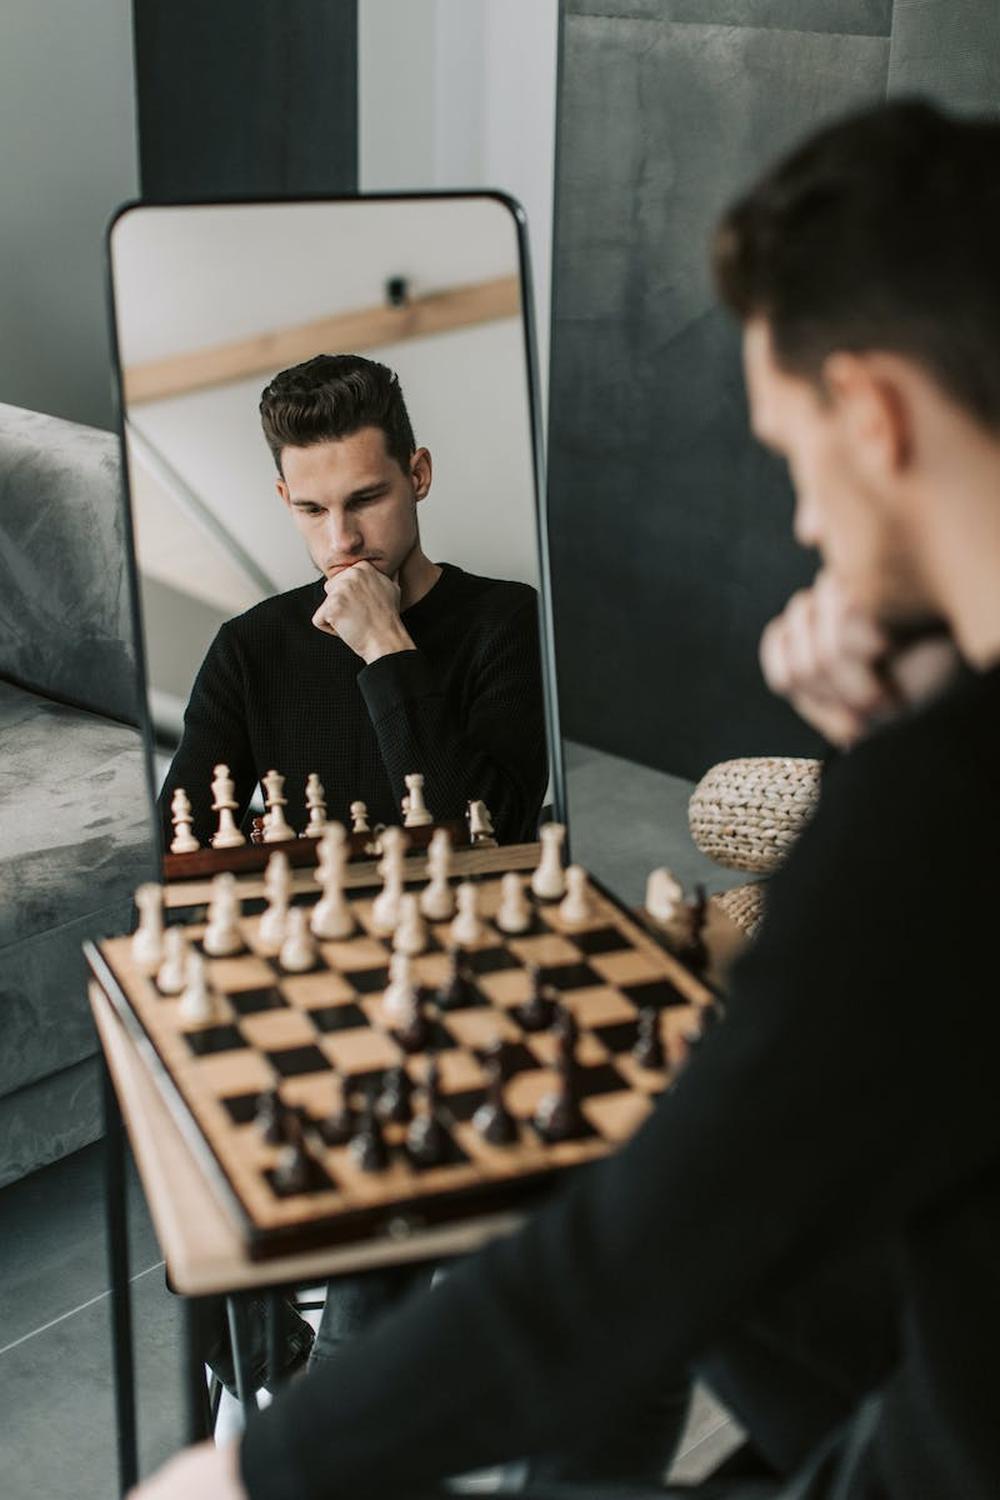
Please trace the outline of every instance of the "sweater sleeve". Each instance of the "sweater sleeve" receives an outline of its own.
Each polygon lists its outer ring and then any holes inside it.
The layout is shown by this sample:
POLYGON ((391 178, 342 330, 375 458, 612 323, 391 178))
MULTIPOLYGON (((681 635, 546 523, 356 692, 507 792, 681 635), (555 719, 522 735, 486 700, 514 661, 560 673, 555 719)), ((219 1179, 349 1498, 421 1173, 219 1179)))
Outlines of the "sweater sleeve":
POLYGON ((208 844, 215 829, 211 789, 214 767, 221 762, 229 765, 239 809, 233 814, 238 824, 244 819, 257 782, 257 774, 250 744, 246 719, 244 673, 231 621, 221 626, 197 675, 185 713, 183 734, 158 798, 166 848, 171 835, 170 805, 174 790, 180 786, 188 793, 194 814, 193 832, 201 844, 208 844))
MULTIPOLYGON (((771 1291, 854 1237, 894 1230, 946 1189, 970 1180, 999 1148, 993 1059, 1000 1043, 1000 1009, 975 981, 955 985, 953 946, 917 942, 929 846, 950 866, 955 853, 973 862, 954 837, 968 810, 943 797, 929 807, 916 775, 904 776, 890 763, 864 788, 861 768, 884 755, 862 749, 831 774, 822 808, 772 885, 769 913, 756 946, 737 968, 729 1010, 633 1140, 615 1157, 575 1175, 567 1190, 515 1234, 460 1265, 442 1285, 401 1307, 322 1372, 296 1385, 251 1423, 243 1441, 241 1467, 251 1500, 291 1500, 413 1494, 435 1480, 501 1459, 553 1450, 586 1424, 612 1423, 652 1383, 686 1364, 771 1291), (948 1026, 933 1024, 944 991, 950 997, 948 1026)), ((958 895, 935 888, 938 931, 990 933, 988 882, 958 895)), ((950 768, 920 765, 932 782, 950 768)))
POLYGON ((487 804, 501 843, 533 838, 548 779, 548 771, 536 604, 531 598, 491 633, 481 648, 477 669, 466 684, 461 703, 447 699, 426 655, 418 649, 385 655, 362 670, 358 678, 398 806, 406 790, 404 776, 418 769, 424 773, 427 801, 438 819, 462 818, 469 800, 480 799, 487 804))

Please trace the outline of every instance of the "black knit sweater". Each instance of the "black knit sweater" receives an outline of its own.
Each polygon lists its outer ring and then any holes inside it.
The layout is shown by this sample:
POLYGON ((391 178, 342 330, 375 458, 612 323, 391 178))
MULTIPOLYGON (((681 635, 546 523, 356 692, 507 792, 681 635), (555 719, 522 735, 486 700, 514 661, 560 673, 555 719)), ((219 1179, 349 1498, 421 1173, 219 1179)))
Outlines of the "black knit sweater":
POLYGON ((423 772, 427 805, 437 821, 462 817, 469 799, 483 799, 503 843, 533 837, 548 777, 535 591, 525 584, 482 578, 445 563, 436 585, 401 617, 417 649, 388 654, 368 666, 341 640, 315 628, 310 621, 323 598, 323 579, 267 600, 221 627, 199 671, 186 712, 184 733, 159 799, 166 836, 170 837, 170 801, 175 787, 184 787, 194 807, 194 835, 207 844, 215 827, 210 787, 216 763, 230 766, 242 822, 257 783, 272 768, 286 776, 287 818, 296 830, 306 826, 305 785, 309 772, 317 772, 325 788, 328 816, 347 822, 350 802, 365 801, 371 822, 399 822, 405 774, 423 772))

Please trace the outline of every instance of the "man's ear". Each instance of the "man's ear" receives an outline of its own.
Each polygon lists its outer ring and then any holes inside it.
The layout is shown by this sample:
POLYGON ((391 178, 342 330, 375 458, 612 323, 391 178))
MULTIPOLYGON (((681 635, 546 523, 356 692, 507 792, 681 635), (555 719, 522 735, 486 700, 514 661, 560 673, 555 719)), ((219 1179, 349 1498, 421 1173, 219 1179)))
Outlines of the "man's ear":
POLYGON ((291 504, 290 493, 286 482, 280 476, 275 483, 276 492, 280 499, 287 509, 291 510, 291 504))
POLYGON ((432 481, 432 460, 430 451, 423 447, 416 450, 410 460, 410 475, 414 490, 414 498, 419 501, 425 498, 430 489, 432 481))
POLYGON ((872 479, 895 477, 908 465, 913 451, 910 409, 903 383, 898 379, 894 361, 879 356, 838 352, 829 356, 823 364, 822 377, 829 398, 836 410, 857 465, 868 471, 872 479))

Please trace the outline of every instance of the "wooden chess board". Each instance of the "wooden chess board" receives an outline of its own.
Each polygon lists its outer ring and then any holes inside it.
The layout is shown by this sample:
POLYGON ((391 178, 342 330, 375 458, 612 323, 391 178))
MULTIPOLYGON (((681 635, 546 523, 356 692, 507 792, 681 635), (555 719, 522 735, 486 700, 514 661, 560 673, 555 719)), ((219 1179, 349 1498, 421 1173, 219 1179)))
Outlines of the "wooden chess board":
MULTIPOLYGON (((519 937, 503 934, 490 920, 499 902, 499 874, 478 877, 483 937, 463 954, 472 978, 468 1006, 443 1012, 429 1005, 432 1033, 428 1051, 405 1055, 380 1012, 392 943, 371 933, 372 888, 350 897, 359 932, 344 942, 320 942, 317 965, 309 974, 288 974, 258 936, 262 898, 244 900, 242 925, 248 950, 239 956, 206 960, 210 983, 222 998, 219 1020, 197 1028, 181 1022, 179 1000, 165 997, 132 960, 129 937, 85 947, 95 977, 139 1043, 172 1110, 230 1209, 252 1260, 381 1235, 401 1236, 423 1226, 518 1206, 551 1183, 554 1174, 610 1153, 636 1130, 670 1080, 670 1070, 646 1071, 631 1056, 640 1008, 656 1007, 669 1059, 679 1060, 712 994, 605 892, 592 883, 593 910, 588 922, 570 927, 560 919, 558 904, 534 902, 533 929, 519 937), (432 1050, 440 1070, 440 1117, 448 1134, 447 1164, 424 1168, 407 1153, 405 1125, 384 1125, 390 1163, 381 1172, 363 1172, 349 1146, 326 1147, 317 1129, 344 1091, 357 1104, 396 1066, 404 1066, 419 1091, 432 1050), (555 1034, 524 1029, 518 1013, 529 997, 531 964, 578 1023, 577 1078, 585 1131, 576 1139, 547 1144, 531 1122, 539 1101, 557 1087, 555 1034), (266 1144, 254 1122, 259 1096, 274 1087, 301 1118, 314 1171, 309 1191, 289 1193, 275 1185, 279 1147, 266 1144), (486 1096, 484 1055, 499 1036, 506 1044, 505 1103, 518 1122, 518 1140, 507 1147, 487 1144, 471 1121, 486 1096)), ((448 923, 430 924, 429 950, 413 961, 414 975, 430 996, 446 976, 448 923)), ((186 920, 195 943, 204 932, 205 908, 171 906, 171 920, 186 920)), ((296 893, 294 904, 312 904, 320 894, 317 886, 296 893)))

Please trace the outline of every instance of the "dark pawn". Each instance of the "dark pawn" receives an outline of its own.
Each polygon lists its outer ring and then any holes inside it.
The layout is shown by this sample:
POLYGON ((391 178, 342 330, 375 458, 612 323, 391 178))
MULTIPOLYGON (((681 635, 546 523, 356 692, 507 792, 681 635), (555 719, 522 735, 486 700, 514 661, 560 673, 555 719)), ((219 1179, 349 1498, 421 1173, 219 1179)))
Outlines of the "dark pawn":
POLYGON ((439 1165, 446 1159, 448 1147, 447 1133, 439 1118, 439 1069, 433 1058, 428 1065, 424 1087, 425 1112, 413 1119, 407 1134, 407 1148, 411 1155, 420 1165, 427 1166, 439 1165))
POLYGON ((532 987, 531 996, 525 1005, 521 1006, 517 1012, 517 1018, 525 1031, 531 1032, 548 1029, 552 1024, 556 1014, 556 1004, 547 993, 541 978, 541 969, 536 965, 530 965, 528 970, 532 987))
POLYGON ((378 1172, 384 1170, 388 1163, 388 1153, 380 1123, 376 1114, 374 1092, 369 1098, 361 1128, 350 1142, 350 1151, 361 1170, 367 1172, 378 1172))
POLYGON ((696 973, 702 973, 708 966, 708 953, 705 939, 708 911, 708 899, 705 886, 700 883, 695 886, 695 896, 686 903, 690 921, 690 935, 682 951, 683 961, 696 973))
POLYGON ((554 1001, 555 1017, 551 1026, 557 1041, 558 1057, 571 1066, 575 1062, 576 1048, 579 1036, 579 1027, 573 1012, 566 1006, 554 1001))
POLYGON ((345 1091, 342 1095, 339 1103, 328 1116, 319 1122, 318 1129, 325 1144, 332 1147, 346 1145, 352 1138, 355 1128, 354 1112, 345 1091))
POLYGON ((640 1012, 638 1022, 638 1038, 632 1052, 633 1059, 641 1068, 652 1070, 663 1070, 666 1065, 666 1060, 660 1025, 659 1011, 654 1007, 645 1007, 640 1012))
POLYGON ((518 1140, 518 1128, 517 1121, 507 1108, 504 1097, 504 1085, 506 1077, 506 1049, 502 1040, 498 1039, 489 1049, 485 1062, 488 1079, 488 1099, 478 1108, 473 1117, 473 1125, 484 1140, 495 1145, 509 1145, 518 1140))
POLYGON ((258 1098, 254 1122, 264 1142, 270 1145, 283 1145, 289 1140, 288 1124, 290 1112, 281 1099, 277 1088, 262 1093, 258 1098))
POLYGON ((574 1069, 560 1064, 560 1084, 556 1091, 541 1100, 534 1117, 535 1128, 545 1141, 554 1143, 575 1139, 587 1133, 587 1125, 580 1108, 576 1092, 574 1069))
POLYGON ((412 1017, 408 1023, 394 1033, 396 1039, 405 1052, 409 1054, 424 1050, 427 1046, 430 1036, 430 1026, 426 1017, 422 1000, 418 998, 412 1017))
POLYGON ((412 1083, 404 1067, 396 1067, 387 1074, 377 1107, 379 1117, 385 1122, 406 1123, 412 1119, 412 1083))
POLYGON ((312 1180, 312 1162, 303 1144, 299 1141, 287 1145, 283 1148, 274 1172, 274 1182, 280 1192, 289 1194, 304 1192, 309 1188, 312 1180))
POLYGON ((453 946, 448 949, 448 970, 444 981, 435 996, 436 1005, 443 1011, 461 1008, 468 1005, 473 997, 469 980, 463 963, 460 947, 453 946))

